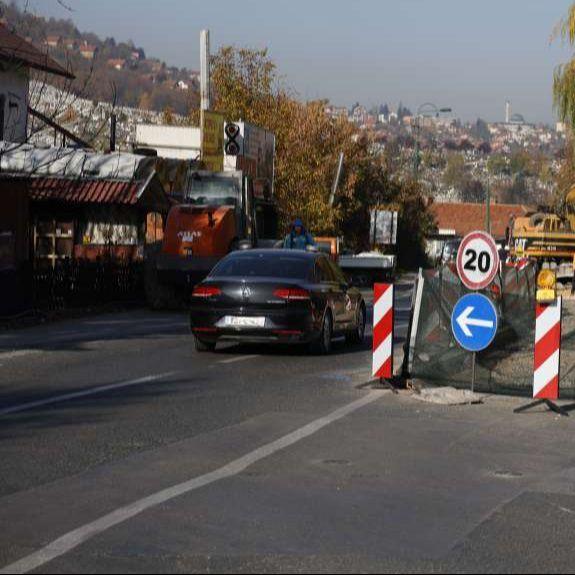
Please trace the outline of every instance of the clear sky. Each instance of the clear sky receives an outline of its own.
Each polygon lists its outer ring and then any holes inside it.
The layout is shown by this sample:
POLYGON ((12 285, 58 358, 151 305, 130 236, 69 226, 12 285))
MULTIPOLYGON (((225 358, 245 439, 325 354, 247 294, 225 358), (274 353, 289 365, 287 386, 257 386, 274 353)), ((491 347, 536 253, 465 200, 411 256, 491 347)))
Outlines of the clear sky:
POLYGON ((302 99, 328 98, 335 104, 349 106, 358 100, 367 106, 387 102, 395 108, 400 100, 414 111, 420 104, 430 101, 439 107, 450 106, 463 120, 472 120, 479 116, 491 121, 503 120, 505 99, 511 100, 514 112, 522 113, 529 122, 553 122, 551 91, 552 75, 555 65, 569 57, 569 51, 559 43, 550 45, 550 35, 555 25, 566 12, 571 0, 211 0, 28 0, 32 11, 42 15, 71 18, 81 30, 125 40, 131 39, 148 53, 171 64, 195 69, 199 68, 199 30, 210 28, 213 51, 220 45, 267 47, 286 83, 295 89, 302 99), (70 13, 61 4, 71 6, 70 13))

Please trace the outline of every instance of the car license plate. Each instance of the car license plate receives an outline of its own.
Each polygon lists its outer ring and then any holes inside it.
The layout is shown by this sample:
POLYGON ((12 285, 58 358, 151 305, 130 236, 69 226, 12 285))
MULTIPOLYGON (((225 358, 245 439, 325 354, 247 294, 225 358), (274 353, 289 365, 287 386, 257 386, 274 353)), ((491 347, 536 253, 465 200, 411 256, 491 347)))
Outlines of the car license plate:
POLYGON ((234 316, 226 316, 226 325, 233 327, 254 327, 256 328, 265 326, 265 317, 234 316))

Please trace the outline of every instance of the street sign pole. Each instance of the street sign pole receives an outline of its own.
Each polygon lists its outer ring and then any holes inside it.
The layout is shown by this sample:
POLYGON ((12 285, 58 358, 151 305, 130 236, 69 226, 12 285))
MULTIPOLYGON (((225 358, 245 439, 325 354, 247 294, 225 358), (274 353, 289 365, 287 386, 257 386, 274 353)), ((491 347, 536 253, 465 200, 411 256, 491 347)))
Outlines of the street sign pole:
POLYGON ((461 298, 454 307, 451 320, 453 335, 460 346, 471 353, 471 392, 475 391, 477 376, 477 352, 487 348, 492 343, 497 331, 497 311, 489 299, 482 294, 470 293, 461 298))
POLYGON ((468 234, 462 241, 457 254, 457 267, 458 275, 464 286, 476 293, 469 293, 460 298, 453 309, 451 321, 453 334, 460 347, 472 353, 471 362, 471 392, 475 391, 477 375, 477 352, 487 348, 492 343, 497 331, 497 311, 492 303, 487 297, 475 292, 488 287, 496 277, 500 264, 499 255, 495 241, 488 233, 481 231, 475 231, 468 234))

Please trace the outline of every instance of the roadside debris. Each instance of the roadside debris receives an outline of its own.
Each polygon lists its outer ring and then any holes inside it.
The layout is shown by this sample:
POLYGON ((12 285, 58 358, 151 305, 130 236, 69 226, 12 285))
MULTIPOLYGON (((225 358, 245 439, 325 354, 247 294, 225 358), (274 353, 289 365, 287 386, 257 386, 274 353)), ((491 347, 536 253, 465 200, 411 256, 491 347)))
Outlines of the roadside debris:
POLYGON ((411 395, 413 398, 425 402, 443 405, 461 405, 482 404, 484 399, 484 394, 473 393, 469 390, 459 389, 449 386, 442 387, 424 388, 411 395))

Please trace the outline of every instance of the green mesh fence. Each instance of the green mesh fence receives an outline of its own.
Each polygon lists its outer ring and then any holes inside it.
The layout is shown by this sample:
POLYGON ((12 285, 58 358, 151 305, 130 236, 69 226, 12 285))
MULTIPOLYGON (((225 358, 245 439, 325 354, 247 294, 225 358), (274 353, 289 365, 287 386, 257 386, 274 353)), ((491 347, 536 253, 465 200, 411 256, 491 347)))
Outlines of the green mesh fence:
MULTIPOLYGON (((536 277, 535 266, 529 265, 524 268, 505 267, 491 288, 482 292, 492 300, 498 310, 499 326, 497 336, 489 348, 477 354, 476 391, 530 395, 532 391, 536 277)), ((428 270, 423 273, 424 282, 419 320, 415 343, 411 373, 413 377, 439 384, 465 388, 470 388, 471 376, 472 354, 459 347, 451 332, 451 313, 458 299, 468 291, 461 283, 454 268, 446 266, 438 270, 428 270)), ((564 299, 563 310, 560 393, 560 397, 575 398, 575 321, 572 311, 575 307, 575 303, 564 299)))

